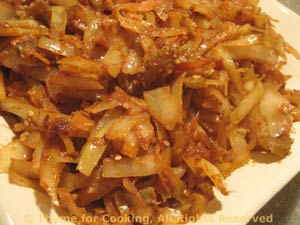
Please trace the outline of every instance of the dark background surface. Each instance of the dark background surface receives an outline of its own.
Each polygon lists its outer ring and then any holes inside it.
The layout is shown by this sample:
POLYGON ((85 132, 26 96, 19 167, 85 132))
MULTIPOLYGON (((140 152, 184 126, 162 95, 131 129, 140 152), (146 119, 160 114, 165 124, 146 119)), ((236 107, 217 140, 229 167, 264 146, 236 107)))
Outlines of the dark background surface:
MULTIPOLYGON (((300 173, 288 184, 271 200, 258 212, 256 216, 268 216, 272 215, 273 219, 272 223, 265 223, 250 221, 247 225, 300 225, 300 173)), ((300 0, 277 0, 288 7, 300 15, 300 0)), ((270 5, 271 2, 276 0, 270 0, 270 5)), ((299 164, 300 162, 300 156, 299 158, 299 164)))
MULTIPOLYGON (((300 14, 300 1, 298 0, 277 0, 288 7, 299 14, 300 14)), ((299 223, 300 225, 300 222, 299 223)))

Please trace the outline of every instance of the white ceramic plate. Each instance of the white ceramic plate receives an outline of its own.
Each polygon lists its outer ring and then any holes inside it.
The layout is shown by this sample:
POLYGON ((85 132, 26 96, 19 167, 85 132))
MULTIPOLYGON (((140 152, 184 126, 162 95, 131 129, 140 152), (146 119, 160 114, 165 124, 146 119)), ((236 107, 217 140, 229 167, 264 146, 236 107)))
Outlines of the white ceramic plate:
MULTIPOLYGON (((216 191, 216 199, 210 203, 208 211, 196 224, 200 225, 245 225, 258 210, 267 202, 300 171, 300 123, 295 125, 297 132, 291 154, 283 160, 279 162, 272 161, 272 159, 261 159, 262 163, 251 162, 247 165, 234 172, 227 180, 228 187, 231 192, 229 196, 223 196, 216 191)), ((73 223, 64 221, 63 218, 71 220, 76 218, 70 217, 58 216, 52 207, 47 196, 29 189, 9 184, 5 174, 0 174, 0 225, 53 225, 68 225, 73 223)), ((277 29, 286 39, 290 43, 299 51, 300 45, 300 32, 299 28, 300 20, 300 16, 294 13, 274 0, 262 0, 261 5, 264 11, 281 22, 276 25, 277 29)), ((300 62, 289 56, 288 64, 285 69, 285 72, 295 75, 289 82, 289 87, 300 89, 300 68, 300 62)), ((3 119, 0 117, 0 143, 6 144, 11 138, 13 134, 8 127, 3 119)), ((272 219, 271 215, 265 215, 269 217, 259 219, 268 219, 269 224, 276 223, 272 219)))

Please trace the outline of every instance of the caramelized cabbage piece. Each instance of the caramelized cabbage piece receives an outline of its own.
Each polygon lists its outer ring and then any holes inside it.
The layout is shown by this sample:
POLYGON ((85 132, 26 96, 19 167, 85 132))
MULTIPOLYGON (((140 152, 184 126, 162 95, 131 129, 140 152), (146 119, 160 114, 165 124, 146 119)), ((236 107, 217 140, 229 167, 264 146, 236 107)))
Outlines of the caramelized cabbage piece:
POLYGON ((241 122, 244 118, 245 116, 249 114, 255 105, 258 104, 263 96, 264 92, 264 88, 262 83, 259 80, 258 82, 251 93, 248 94, 240 103, 237 108, 232 111, 230 116, 232 124, 237 124, 241 122))
POLYGON ((15 11, 12 5, 9 4, 5 2, 0 2, 0 9, 1 13, 0 20, 5 20, 13 18, 15 15, 15 11))
POLYGON ((151 154, 147 154, 147 155, 134 158, 135 159, 125 158, 125 157, 121 159, 113 159, 107 158, 103 160, 103 174, 102 172, 103 177, 110 178, 134 177, 139 177, 152 175, 158 173, 158 170, 157 165, 155 161, 155 156, 151 154))
POLYGON ((170 92, 170 88, 168 87, 161 87, 163 88, 158 88, 150 91, 144 92, 144 97, 146 102, 148 106, 148 109, 151 115, 155 118, 168 130, 172 130, 180 120, 180 110, 178 110, 178 107, 180 107, 180 103, 175 101, 177 100, 174 97, 170 92))
POLYGON ((104 137, 116 121, 121 114, 121 110, 110 110, 112 111, 107 111, 105 115, 103 117, 98 123, 94 129, 91 133, 86 143, 83 147, 81 151, 80 161, 79 162, 77 166, 77 169, 83 174, 87 176, 89 176, 94 168, 95 167, 96 167, 107 146, 106 141, 105 143, 104 137))
POLYGON ((288 90, 286 83, 290 77, 280 70, 287 61, 286 52, 300 59, 300 54, 275 31, 270 17, 259 8, 257 0, 81 0, 56 0, 12 1, 0 1, 0 111, 8 120, 16 135, 11 143, 4 143, 0 150, 0 172, 7 172, 11 183, 33 188, 47 194, 56 206, 66 209, 70 216, 76 216, 78 224, 93 225, 160 225, 183 224, 205 212, 208 202, 214 198, 214 188, 226 196, 234 187, 226 186, 226 178, 234 170, 250 161, 253 150, 276 155, 280 158, 288 157, 294 140, 290 135, 294 122, 300 121, 300 90, 288 90), (134 219, 126 222, 104 222, 119 216, 134 219), (93 218, 90 224, 87 218, 93 218))
POLYGON ((3 72, 0 70, 0 101, 4 100, 6 97, 6 91, 5 87, 4 80, 3 72))
POLYGON ((11 142, 1 149, 0 154, 0 171, 1 173, 6 172, 8 172, 11 164, 12 159, 22 160, 26 160, 30 159, 31 153, 32 155, 32 150, 25 146, 17 140, 11 142))

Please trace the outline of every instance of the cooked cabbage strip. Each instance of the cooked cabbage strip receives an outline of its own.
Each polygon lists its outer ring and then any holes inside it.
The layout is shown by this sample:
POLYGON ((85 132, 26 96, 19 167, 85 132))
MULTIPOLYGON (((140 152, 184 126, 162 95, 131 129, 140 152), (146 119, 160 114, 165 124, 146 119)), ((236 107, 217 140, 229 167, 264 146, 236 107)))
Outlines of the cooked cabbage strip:
POLYGON ((66 152, 69 154, 71 154, 75 152, 75 148, 73 143, 71 139, 68 137, 64 135, 60 135, 60 137, 63 142, 65 146, 66 152))
POLYGON ((77 137, 85 136, 85 132, 89 132, 91 128, 89 123, 91 122, 88 118, 82 117, 80 118, 82 119, 81 124, 75 124, 77 125, 72 124, 77 117, 78 113, 75 113, 73 117, 72 116, 60 113, 55 113, 44 111, 33 106, 19 99, 9 97, 0 103, 0 108, 5 111, 10 112, 29 122, 31 122, 40 127, 46 126, 49 132, 60 133, 66 133, 72 136, 79 136, 77 137), (64 124, 62 127, 60 123, 64 124))
POLYGON ((119 116, 121 117, 117 119, 109 130, 106 135, 106 138, 111 139, 109 140, 121 139, 127 136, 131 129, 137 125, 142 124, 148 120, 150 119, 150 117, 148 113, 142 113, 133 116, 129 115, 119 116))
POLYGON ((146 21, 139 21, 125 17, 120 17, 120 25, 125 28, 132 31, 140 34, 149 36, 154 37, 160 37, 164 38, 187 34, 187 30, 185 27, 173 28, 157 28, 153 26, 154 25, 146 21))
POLYGON ((277 91, 269 87, 265 87, 265 91, 261 101, 259 105, 260 110, 262 115, 265 119, 267 123, 268 127, 268 132, 270 136, 270 137, 275 138, 279 137, 284 134, 288 133, 290 128, 292 125, 292 118, 291 111, 293 107, 285 97, 283 96, 277 91), (286 108, 286 110, 283 109, 286 108))
POLYGON ((70 7, 75 6, 78 2, 78 0, 49 0, 53 3, 61 6, 70 7))
POLYGON ((125 63, 125 57, 127 56, 128 52, 128 48, 124 40, 120 38, 117 41, 116 39, 113 45, 112 45, 106 53, 103 59, 103 64, 105 65, 108 72, 112 77, 117 77, 120 72, 121 72, 122 68, 125 63))
POLYGON ((102 166, 97 166, 93 171, 91 175, 88 178, 86 184, 83 188, 79 190, 78 195, 78 202, 79 206, 86 206, 96 200, 98 200, 106 196, 113 190, 122 185, 122 181, 121 179, 105 178, 102 176, 102 166))
POLYGON ((174 197, 174 198, 182 204, 187 204, 189 201, 187 193, 189 192, 189 189, 184 181, 182 181, 180 176, 174 172, 170 166, 165 165, 165 163, 162 158, 160 158, 158 163, 159 167, 159 175, 160 181, 170 196, 174 197))
POLYGON ((43 150, 45 146, 46 143, 45 138, 42 134, 40 139, 41 140, 39 140, 37 145, 32 155, 32 169, 37 172, 39 172, 41 163, 42 153, 43 155, 43 150))
POLYGON ((15 16, 15 12, 13 6, 5 2, 0 2, 0 12, 1 10, 0 20, 4 20, 11 19, 15 16))
POLYGON ((9 20, 0 21, 0 36, 18 36, 30 34, 35 35, 40 35, 40 36, 49 34, 49 30, 45 26, 41 25, 36 21, 31 19, 17 20, 13 19, 9 19, 9 20))
POLYGON ((22 144, 19 140, 14 140, 16 141, 11 142, 2 148, 0 152, 0 173, 7 172, 8 172, 11 164, 11 159, 26 160, 28 160, 29 159, 32 152, 32 150, 22 144))
MULTIPOLYGON (((45 121, 47 117, 47 113, 35 107, 30 104, 23 102, 23 101, 8 97, 3 101, 1 102, 0 106, 2 110, 13 113, 18 116, 24 119, 32 119, 32 122, 39 126, 43 126, 45 121)), ((67 118, 69 117, 65 117, 63 118, 67 118)))
POLYGON ((184 158, 187 164, 191 169, 195 175, 200 175, 201 173, 200 171, 204 171, 202 172, 209 177, 217 188, 219 189, 222 194, 227 195, 228 195, 227 187, 226 186, 224 182, 224 178, 223 176, 217 167, 205 159, 201 159, 198 161, 189 157, 186 157, 184 158))
POLYGON ((99 101, 90 106, 89 106, 84 110, 90 113, 95 114, 100 113, 106 110, 109 110, 115 108, 119 105, 117 101, 113 99, 114 100, 108 100, 99 101))
POLYGON ((57 192, 61 203, 60 202, 60 206, 67 209, 73 213, 75 215, 79 217, 80 217, 86 214, 86 210, 77 206, 74 198, 68 190, 64 188, 59 188, 57 192))
POLYGON ((12 171, 22 176, 27 177, 31 179, 39 179, 39 174, 32 169, 32 162, 24 160, 13 159, 13 157, 11 160, 10 171, 12 171))
POLYGON ((52 6, 51 9, 51 18, 50 25, 51 31, 50 35, 53 39, 58 40, 65 34, 66 24, 67 26, 67 13, 65 7, 59 6, 52 6))
POLYGON ((222 81, 210 79, 206 79, 203 77, 199 75, 193 75, 193 76, 185 78, 184 80, 184 84, 185 86, 190 88, 197 89, 206 88, 210 86, 222 86, 224 83, 222 81))
POLYGON ((178 122, 182 123, 183 119, 183 98, 182 100, 183 92, 183 86, 184 82, 185 74, 181 74, 175 81, 170 88, 170 92, 176 102, 178 114, 178 122))
POLYGON ((74 45, 70 44, 62 43, 60 41, 54 40, 44 36, 43 36, 38 40, 37 44, 39 48, 46 50, 55 54, 61 55, 64 56, 71 56, 75 54, 77 49, 76 49, 74 45))
POLYGON ((26 146, 30 148, 35 149, 39 143, 41 139, 41 134, 37 131, 27 131, 23 132, 20 136, 20 141, 26 146))
POLYGON ((79 73, 90 73, 99 74, 100 77, 104 72, 104 69, 102 63, 99 61, 93 61, 85 59, 81 57, 75 56, 67 56, 69 57, 65 57, 57 61, 58 65, 59 63, 59 68, 61 71, 79 73))
POLYGON ((63 88, 67 88, 76 90, 80 91, 91 90, 99 90, 103 89, 103 85, 97 80, 89 78, 76 76, 72 76, 71 74, 59 73, 54 73, 48 78, 47 83, 53 85, 57 85, 63 88))
POLYGON ((32 188, 35 190, 39 191, 43 193, 44 193, 45 190, 40 186, 38 181, 36 180, 31 179, 27 177, 21 175, 16 172, 12 171, 9 171, 9 182, 13 184, 15 184, 21 186, 32 188))
POLYGON ((77 170, 78 170, 83 174, 87 176, 89 176, 94 168, 97 164, 104 152, 107 146, 106 141, 105 143, 104 137, 119 117, 121 116, 122 112, 119 108, 115 110, 107 111, 103 118, 99 120, 99 122, 91 133, 86 143, 83 147, 81 151, 81 154, 79 162, 77 166, 77 170))
POLYGON ((228 50, 230 54, 234 60, 238 60, 249 59, 258 62, 260 62, 272 65, 276 65, 278 61, 278 55, 274 49, 270 46, 267 46, 262 43, 262 44, 251 45, 247 46, 239 46, 227 47, 228 50))
POLYGON ((46 160, 42 157, 39 173, 40 173, 40 184, 47 192, 54 204, 58 204, 57 199, 57 187, 59 183, 60 179, 60 175, 65 165, 64 163, 57 162, 51 162, 51 160, 46 160))
POLYGON ((0 68, 0 102, 6 98, 6 93, 4 81, 4 78, 2 70, 0 68))
POLYGON ((237 127, 232 127, 228 128, 228 135, 230 144, 232 148, 236 153, 237 161, 243 165, 244 164, 249 161, 250 157, 250 147, 247 142, 244 136, 246 135, 242 133, 241 133, 237 127))
POLYGON ((103 171, 102 173, 103 177, 110 178, 134 177, 147 176, 159 173, 158 172, 158 168, 156 162, 156 160, 154 154, 145 154, 147 155, 137 157, 133 159, 129 158, 113 159, 109 158, 105 158, 103 161, 103 171))
POLYGON ((174 0, 174 4, 184 9, 193 11, 204 15, 208 17, 212 17, 213 13, 208 7, 204 7, 200 2, 192 0, 180 1, 182 0, 174 0))
POLYGON ((239 123, 247 116, 254 106, 258 104, 261 100, 264 94, 264 88, 263 84, 259 81, 257 81, 257 83, 252 92, 247 95, 241 102, 238 107, 233 110, 230 115, 231 122, 234 124, 238 124, 239 123))
POLYGON ((229 52, 225 49, 221 48, 218 48, 214 51, 216 51, 216 57, 222 60, 223 65, 230 75, 231 80, 235 86, 236 89, 239 94, 243 93, 242 92, 241 86, 242 82, 241 76, 239 72, 236 67, 235 63, 232 57, 229 52))
POLYGON ((178 111, 178 107, 180 107, 180 103, 176 102, 175 98, 171 95, 169 87, 161 87, 163 88, 159 88, 149 91, 143 93, 146 102, 148 106, 148 109, 151 115, 159 121, 160 121, 163 126, 168 130, 172 130, 180 120, 180 111, 178 111))
POLYGON ((77 189, 82 188, 86 185, 87 179, 88 178, 84 175, 80 173, 72 173, 64 171, 63 171, 61 175, 59 186, 60 189, 61 187, 66 189, 69 191, 73 191, 77 189))

